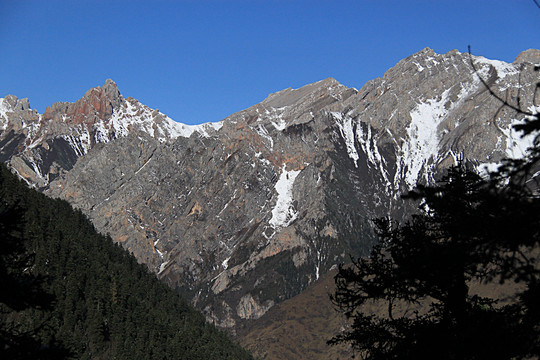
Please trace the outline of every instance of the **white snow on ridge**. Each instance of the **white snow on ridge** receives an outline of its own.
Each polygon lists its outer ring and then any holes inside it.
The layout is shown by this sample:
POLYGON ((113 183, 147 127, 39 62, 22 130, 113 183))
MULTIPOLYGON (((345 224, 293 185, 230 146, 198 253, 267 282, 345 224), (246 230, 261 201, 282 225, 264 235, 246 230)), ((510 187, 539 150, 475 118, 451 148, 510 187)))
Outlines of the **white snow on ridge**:
POLYGON ((223 126, 223 122, 209 123, 198 125, 188 125, 176 122, 167 116, 137 102, 136 101, 135 105, 127 100, 122 107, 115 110, 110 121, 112 127, 115 131, 116 137, 123 137, 127 135, 132 127, 141 129, 161 142, 165 142, 169 139, 175 139, 179 137, 190 137, 194 132, 198 132, 202 137, 210 137, 209 131, 213 130, 217 131, 223 126), (159 115, 159 120, 155 120, 159 115))
POLYGON ((358 122, 356 130, 356 137, 363 151, 366 155, 368 160, 368 167, 370 163, 376 168, 378 168, 384 180, 387 185, 387 191, 390 190, 391 183, 389 179, 389 175, 386 169, 386 162, 384 158, 380 154, 376 136, 372 136, 372 129, 370 125, 367 125, 367 130, 364 134, 362 123, 358 122))
MULTIPOLYGON (((196 130, 196 126, 193 126, 180 123, 175 123, 167 122, 167 127, 172 138, 183 137, 190 137, 196 130)), ((167 120, 169 120, 174 121, 171 119, 167 118, 167 120)))
POLYGON ((489 70, 489 64, 494 67, 497 72, 499 79, 502 79, 509 75, 519 74, 519 69, 513 64, 502 61, 496 60, 491 60, 481 56, 475 56, 474 58, 477 63, 484 65, 488 65, 479 71, 483 73, 486 77, 489 70))
POLYGON ((286 127, 286 123, 284 119, 280 118, 279 121, 279 123, 272 121, 272 125, 279 131, 283 131, 286 127))
POLYGON ((275 185, 275 189, 278 194, 278 198, 275 206, 272 212, 272 217, 269 223, 275 228, 278 227, 286 227, 296 219, 297 215, 296 211, 293 206, 293 198, 292 193, 294 181, 301 170, 296 170, 286 171, 286 164, 284 164, 282 173, 281 173, 280 177, 275 185))
MULTIPOLYGON (((204 137, 208 137, 212 136, 207 132, 211 129, 215 130, 213 131, 218 131, 223 126, 223 122, 221 121, 219 122, 211 122, 198 125, 191 125, 195 132, 197 132, 203 136, 204 137)), ((181 124, 176 122, 175 122, 175 124, 181 124)), ((190 125, 186 125, 182 124, 184 126, 188 126, 190 125)))

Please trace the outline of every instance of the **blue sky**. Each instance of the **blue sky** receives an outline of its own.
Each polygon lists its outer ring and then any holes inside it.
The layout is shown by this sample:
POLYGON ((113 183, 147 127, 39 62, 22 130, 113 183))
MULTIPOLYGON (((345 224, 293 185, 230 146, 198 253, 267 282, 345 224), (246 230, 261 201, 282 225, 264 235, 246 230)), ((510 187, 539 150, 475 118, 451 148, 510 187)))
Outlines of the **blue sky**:
POLYGON ((183 123, 192 124, 215 121, 262 101, 268 94, 289 87, 295 88, 332 76, 346 86, 360 88, 366 81, 380 76, 400 60, 428 46, 441 54, 456 49, 465 53, 470 44, 474 54, 510 62, 523 50, 540 47, 540 10, 532 0, 431 0, 427 1, 359 0, 183 0, 126 1, 78 0, 62 1, 0 0, 0 97, 10 94, 29 98, 31 106, 42 113, 48 105, 58 101, 76 101, 91 87, 102 85, 108 77, 113 79, 124 96, 131 96, 183 123))

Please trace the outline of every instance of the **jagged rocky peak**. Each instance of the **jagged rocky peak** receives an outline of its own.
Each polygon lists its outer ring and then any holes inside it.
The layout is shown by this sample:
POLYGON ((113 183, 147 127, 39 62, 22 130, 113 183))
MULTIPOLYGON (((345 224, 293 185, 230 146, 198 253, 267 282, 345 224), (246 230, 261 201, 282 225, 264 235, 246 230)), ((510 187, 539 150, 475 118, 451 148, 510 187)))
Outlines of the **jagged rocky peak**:
POLYGON ((274 108, 280 108, 288 106, 295 105, 303 100, 315 100, 317 96, 321 97, 327 94, 332 94, 339 97, 342 92, 348 90, 348 88, 341 84, 336 80, 332 78, 328 78, 311 84, 309 84, 297 89, 288 88, 269 95, 261 104, 274 108))
POLYGON ((7 131, 20 131, 28 133, 28 127, 33 127, 39 121, 39 115, 36 110, 31 109, 28 98, 20 99, 13 95, 8 95, 4 98, 0 98, 0 130, 7 131))
POLYGON ((388 180, 388 188, 399 192, 412 187, 420 180, 429 181, 433 179, 433 175, 443 170, 459 156, 474 160, 479 163, 497 163, 503 156, 519 157, 530 143, 530 139, 522 139, 510 126, 521 119, 504 110, 497 112, 500 104, 487 90, 481 79, 495 92, 515 104, 520 93, 517 89, 521 89, 522 105, 535 103, 529 99, 534 92, 537 75, 530 66, 520 66, 452 50, 445 54, 437 54, 432 49, 426 48, 400 61, 382 77, 369 82, 354 96, 345 101, 346 113, 331 113, 337 120, 350 157, 356 163, 365 153, 373 166, 379 167, 388 180), (390 158, 380 155, 382 149, 390 149, 394 155, 390 158), (387 167, 391 163, 396 163, 396 168, 387 167), (403 190, 403 179, 406 185, 403 190))
POLYGON ((93 107, 99 112, 103 112, 107 115, 111 115, 113 112, 113 110, 120 106, 124 101, 122 96, 115 82, 111 79, 107 79, 105 83, 102 87, 98 87, 91 89, 85 94, 81 100, 89 102, 94 102, 98 105, 93 107))
POLYGON ((17 121, 18 118, 28 118, 29 113, 37 114, 36 111, 31 109, 30 104, 28 98, 24 98, 20 99, 16 96, 12 95, 7 95, 3 98, 0 98, 0 121, 6 126, 8 122, 12 123, 17 122, 22 125, 21 121, 17 121))
POLYGON ((29 110, 31 109, 28 98, 24 98, 20 99, 13 95, 7 95, 4 99, 4 105, 6 109, 6 110, 15 111, 20 111, 29 110))
MULTIPOLYGON (((426 47, 418 52, 400 61, 393 67, 384 74, 383 79, 392 79, 403 75, 413 75, 423 73, 421 77, 437 75, 442 72, 446 72, 453 75, 463 76, 470 75, 473 70, 471 63, 476 67, 480 74, 487 76, 489 71, 490 66, 494 68, 492 75, 502 78, 509 74, 515 73, 518 69, 512 64, 497 60, 491 60, 481 56, 472 55, 468 53, 462 53, 455 49, 443 54, 436 53, 433 49, 426 47)), ((537 50, 531 50, 525 51, 519 55, 515 62, 524 61, 529 61, 536 56, 537 50)))
POLYGON ((342 101, 355 94, 356 90, 345 86, 341 84, 336 80, 332 78, 329 78, 304 86, 298 89, 287 89, 271 95, 261 103, 262 106, 271 108, 280 109, 291 107, 297 108, 296 114, 301 110, 305 110, 309 108, 309 111, 314 114, 334 103, 342 101))
POLYGON ((96 95, 99 97, 107 98, 114 102, 118 104, 122 101, 122 97, 116 83, 111 79, 107 79, 102 87, 99 86, 89 89, 82 98, 89 98, 96 95))
POLYGON ((289 88, 270 94, 264 101, 249 108, 231 115, 224 120, 224 124, 237 124, 236 127, 242 129, 247 125, 259 132, 267 132, 272 136, 276 131, 280 132, 288 128, 293 125, 300 125, 308 123, 322 112, 324 113, 338 109, 342 109, 344 101, 356 93, 355 89, 346 87, 333 78, 326 79, 295 89, 289 88))
POLYGON ((103 86, 90 89, 80 99, 73 103, 65 102, 57 102, 46 108, 43 115, 29 109, 28 99, 18 99, 13 95, 0 100, 0 141, 3 145, 0 149, 0 161, 9 161, 13 169, 31 184, 39 188, 46 188, 51 180, 70 170, 79 158, 87 154, 96 144, 109 142, 132 134, 145 134, 162 143, 181 137, 188 137, 196 132, 204 136, 214 135, 221 126, 219 123, 190 126, 178 123, 156 110, 151 109, 132 98, 124 99, 114 81, 108 79, 103 86))
POLYGON ((99 121, 108 119, 113 113, 116 108, 120 107, 124 100, 114 81, 108 79, 102 87, 96 87, 87 91, 82 98, 73 103, 65 103, 67 102, 55 103, 46 109, 43 115, 43 120, 49 120, 53 119, 73 124, 80 124, 84 123, 90 126, 99 121))
POLYGON ((516 58, 514 62, 514 64, 522 63, 526 62, 534 64, 540 64, 540 50, 536 49, 529 49, 520 53, 516 58))
POLYGON ((451 67, 461 66, 461 63, 467 62, 462 53, 454 49, 444 54, 437 53, 432 49, 427 47, 400 61, 392 68, 385 72, 383 79, 391 79, 397 76, 401 76, 412 75, 416 73, 423 73, 423 75, 430 75, 435 74, 445 69, 450 70, 451 67))

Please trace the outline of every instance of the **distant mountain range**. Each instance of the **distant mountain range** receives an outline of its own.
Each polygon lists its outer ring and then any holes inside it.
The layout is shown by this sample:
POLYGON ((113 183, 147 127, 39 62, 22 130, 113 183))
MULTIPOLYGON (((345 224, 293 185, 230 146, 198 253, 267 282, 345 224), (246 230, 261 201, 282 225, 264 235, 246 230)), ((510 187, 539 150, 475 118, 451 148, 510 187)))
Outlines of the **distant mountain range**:
POLYGON ((427 48, 403 60, 381 77, 368 82, 359 90, 347 87, 330 78, 296 89, 286 89, 270 95, 264 101, 217 122, 194 126, 180 124, 130 98, 123 98, 114 82, 108 79, 103 86, 91 89, 76 103, 55 103, 42 114, 30 109, 29 100, 8 96, 0 100, 0 159, 29 184, 52 197, 65 199, 88 215, 99 230, 110 235, 171 286, 179 289, 212 322, 233 332, 259 318, 275 305, 298 294, 337 264, 349 261, 349 255, 364 256, 376 240, 369 221, 375 216, 388 215, 403 219, 412 207, 399 197, 420 182, 431 182, 461 157, 482 172, 494 168, 503 157, 520 157, 533 139, 523 138, 511 128, 524 117, 498 102, 480 81, 480 76, 498 96, 527 110, 538 111, 534 88, 539 76, 533 65, 540 63, 540 50, 526 50, 511 64, 453 51, 440 55, 427 48))

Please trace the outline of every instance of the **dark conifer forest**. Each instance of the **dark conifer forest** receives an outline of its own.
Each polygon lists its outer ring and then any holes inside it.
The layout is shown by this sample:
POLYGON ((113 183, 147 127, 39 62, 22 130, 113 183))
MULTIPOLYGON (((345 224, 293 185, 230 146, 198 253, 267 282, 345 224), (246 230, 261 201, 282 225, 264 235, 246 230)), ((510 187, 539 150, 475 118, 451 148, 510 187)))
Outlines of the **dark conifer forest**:
POLYGON ((103 359, 250 359, 250 355, 221 332, 205 321, 204 317, 187 304, 177 293, 162 283, 132 256, 108 237, 98 234, 91 223, 81 211, 75 210, 65 201, 51 199, 29 188, 1 164, 0 174, 0 359, 43 359, 52 358, 103 359))

